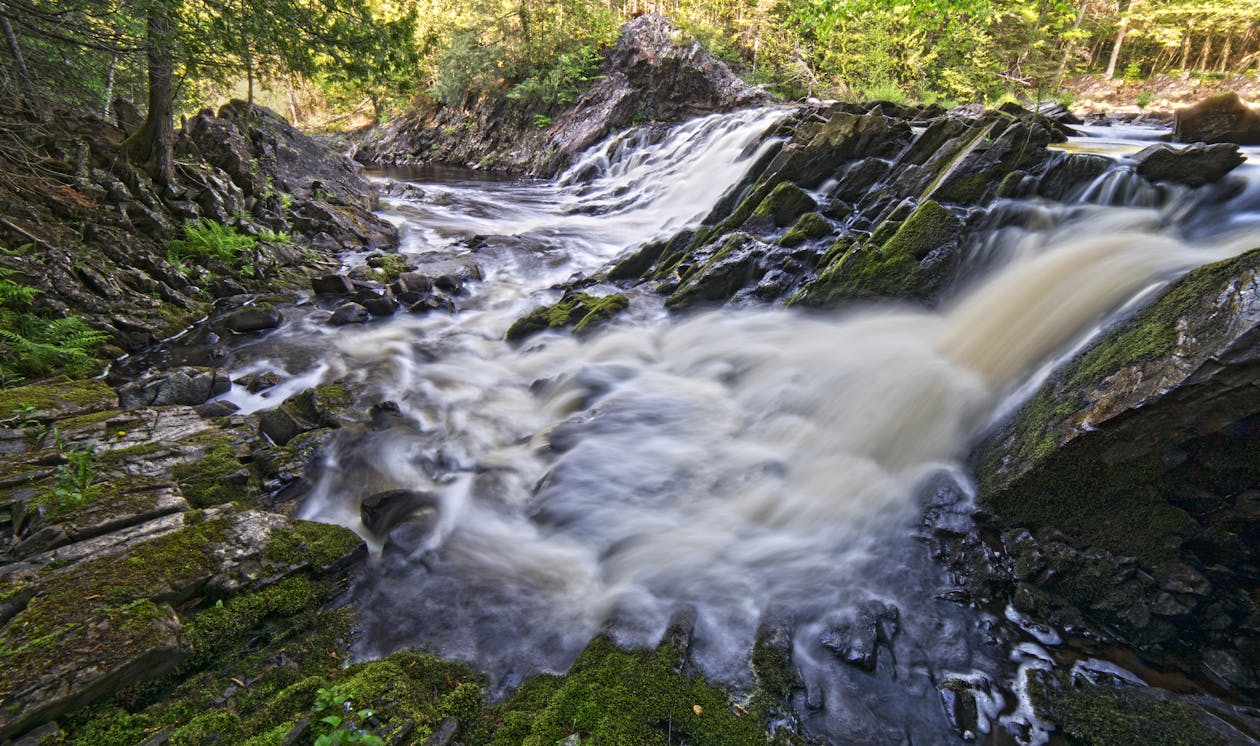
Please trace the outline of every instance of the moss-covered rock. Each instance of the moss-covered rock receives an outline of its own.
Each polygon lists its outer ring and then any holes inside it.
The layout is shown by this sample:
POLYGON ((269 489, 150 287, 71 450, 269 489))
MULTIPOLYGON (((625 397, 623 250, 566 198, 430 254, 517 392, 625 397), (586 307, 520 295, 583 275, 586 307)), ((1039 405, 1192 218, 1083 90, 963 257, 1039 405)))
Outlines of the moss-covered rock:
POLYGON ((1039 718, 1053 724, 1074 743, 1119 746, 1208 746, 1228 742, 1208 724, 1217 720, 1216 716, 1174 699, 1160 689, 1117 683, 1097 683, 1061 671, 1029 670, 1027 688, 1039 718))
POLYGON ((38 384, 0 390, 0 420, 19 425, 26 421, 49 422, 55 420, 93 414, 118 408, 118 399, 115 391, 101 380, 91 379, 47 384, 38 384))
POLYGON ((789 248, 797 246, 809 240, 821 239, 832 231, 832 226, 823 216, 816 212, 808 212, 801 216, 794 226, 778 240, 778 245, 789 248))
POLYGON ((830 307, 846 300, 869 298, 924 298, 935 288, 940 276, 922 265, 922 260, 935 250, 948 246, 957 240, 963 224, 954 214, 934 201, 928 200, 919 205, 891 232, 877 230, 869 243, 850 248, 829 265, 791 301, 815 307, 830 307))
POLYGON ((604 296, 595 296, 583 293, 570 293, 556 303, 536 309, 510 326, 506 334, 508 341, 518 341, 543 331, 572 327, 574 333, 582 333, 603 323, 629 307, 629 300, 623 293, 604 296))
POLYGON ((753 216, 767 216, 771 218, 776 226, 787 226, 802 215, 814 209, 817 205, 816 201, 799 187, 791 182, 782 182, 775 187, 762 201, 753 212, 753 216))

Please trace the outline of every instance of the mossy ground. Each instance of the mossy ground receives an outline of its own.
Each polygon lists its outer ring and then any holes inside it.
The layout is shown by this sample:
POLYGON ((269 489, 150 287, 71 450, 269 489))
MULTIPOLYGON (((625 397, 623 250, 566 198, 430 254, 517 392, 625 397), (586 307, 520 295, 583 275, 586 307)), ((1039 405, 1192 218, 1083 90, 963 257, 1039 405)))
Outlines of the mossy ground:
POLYGON ((15 424, 30 420, 46 420, 116 408, 118 404, 117 396, 113 389, 100 380, 91 379, 45 384, 36 384, 0 390, 0 420, 15 424))

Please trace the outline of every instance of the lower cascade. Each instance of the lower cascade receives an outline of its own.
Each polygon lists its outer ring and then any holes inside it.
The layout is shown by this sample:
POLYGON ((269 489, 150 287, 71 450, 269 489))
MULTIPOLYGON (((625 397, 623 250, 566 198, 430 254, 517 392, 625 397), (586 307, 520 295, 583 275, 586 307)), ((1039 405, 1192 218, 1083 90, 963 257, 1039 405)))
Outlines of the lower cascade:
MULTIPOLYGON (((1232 229, 1210 230, 1179 206, 1190 190, 1158 200, 1147 190, 1081 185, 1081 201, 1006 200, 1006 210, 1040 218, 988 230, 933 298, 935 307, 872 299, 827 311, 742 302, 725 308, 668 314, 648 283, 631 288, 616 319, 577 334, 549 332, 510 342, 503 338, 514 321, 573 286, 601 298, 619 291, 599 271, 645 244, 696 230, 729 188, 747 194, 746 172, 784 147, 774 128, 789 112, 761 109, 707 117, 669 129, 633 129, 585 153, 555 182, 504 181, 458 171, 392 171, 385 216, 402 231, 402 255, 427 271, 465 274, 465 292, 455 313, 401 316, 363 326, 327 326, 317 304, 297 305, 268 337, 235 343, 226 365, 234 379, 279 370, 287 382, 258 394, 234 386, 223 398, 252 413, 321 382, 348 381, 377 403, 370 422, 341 430, 324 452, 299 517, 347 526, 367 539, 374 555, 351 591, 365 624, 354 655, 366 660, 412 646, 473 664, 502 695, 538 672, 563 672, 597 634, 631 648, 654 647, 665 635, 686 632, 688 665, 740 693, 756 689, 750 653, 778 646, 795 678, 783 726, 828 743, 1048 742, 1051 730, 1029 705, 1028 670, 1070 669, 1086 676, 1142 680, 1105 657, 1056 653, 1065 636, 1005 605, 958 604, 950 569, 935 560, 941 536, 973 533, 976 490, 969 454, 995 423, 1021 405, 1067 356, 1140 308, 1183 272, 1257 247, 1232 229)), ((821 202, 835 184, 821 183, 806 195, 821 202)))

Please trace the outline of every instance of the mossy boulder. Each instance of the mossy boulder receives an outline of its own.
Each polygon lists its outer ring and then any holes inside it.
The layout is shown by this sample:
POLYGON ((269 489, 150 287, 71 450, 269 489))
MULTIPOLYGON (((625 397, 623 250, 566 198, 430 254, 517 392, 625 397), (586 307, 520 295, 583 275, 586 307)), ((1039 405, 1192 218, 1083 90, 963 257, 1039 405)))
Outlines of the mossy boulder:
MULTIPOLYGON (((1057 536, 1109 563, 1109 557, 1133 557, 1154 582, 1128 605, 1152 610, 1127 620, 1108 618, 1110 629, 1127 641, 1219 638, 1223 645, 1255 635, 1244 631, 1255 604, 1234 602, 1237 591, 1253 587, 1252 555, 1245 542, 1260 509, 1247 495, 1260 478, 1260 465, 1250 456, 1260 444, 1255 436, 1260 418, 1260 310, 1255 284, 1260 277, 1260 249, 1192 271, 1173 284, 1157 301, 1108 332, 1042 386, 1034 396, 981 444, 975 455, 980 503, 1002 528, 1023 527, 1040 536, 1057 536), (1191 589, 1169 578, 1167 567, 1212 568, 1210 585, 1191 589), (1167 597, 1165 586, 1178 589, 1176 598, 1167 597)), ((1090 582, 1059 577, 1060 591, 1088 612, 1097 600, 1090 582)), ((1067 574, 1089 575, 1090 562, 1067 574)))
POLYGON ((802 189, 791 182, 782 182, 775 187, 761 202, 753 212, 753 216, 767 216, 773 220, 774 225, 782 227, 789 225, 803 214, 812 210, 817 206, 816 201, 802 189))
POLYGON ((792 228, 779 239, 778 245, 789 248, 799 246, 807 241, 821 239, 833 231, 832 227, 829 221, 817 212, 807 212, 801 216, 792 228))
POLYGON ((1052 724, 1074 743, 1122 746, 1208 746, 1233 742, 1242 735, 1209 711, 1175 699, 1163 690, 1110 679, 1107 675, 1094 674, 1092 678, 1060 671, 1029 669, 1027 673, 1027 689, 1038 717, 1052 724))
POLYGON ((518 341, 543 331, 560 329, 572 327, 574 333, 580 334, 602 324, 629 307, 629 299, 623 294, 596 296, 584 293, 570 293, 554 304, 538 308, 512 324, 505 335, 509 341, 518 341))
POLYGON ((847 300, 875 298, 926 298, 937 286, 941 274, 935 268, 922 261, 935 251, 944 252, 956 245, 963 224, 953 213, 934 201, 928 200, 919 205, 898 225, 891 216, 895 228, 877 228, 870 242, 850 247, 845 242, 839 245, 849 247, 821 271, 791 302, 816 307, 830 307, 847 300))

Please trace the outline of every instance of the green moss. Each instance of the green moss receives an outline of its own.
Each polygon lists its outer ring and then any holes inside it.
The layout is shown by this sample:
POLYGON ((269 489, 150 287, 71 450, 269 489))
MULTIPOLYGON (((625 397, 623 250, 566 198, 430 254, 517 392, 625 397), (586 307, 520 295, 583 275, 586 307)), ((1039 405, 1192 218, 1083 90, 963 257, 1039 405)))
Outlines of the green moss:
POLYGON ((29 419, 48 420, 118 408, 118 399, 113 389, 97 378, 48 384, 40 384, 0 390, 0 421, 21 422, 29 419))
POLYGON ((175 466, 172 471, 172 477, 180 487, 183 495, 194 508, 206 508, 234 501, 246 501, 250 494, 249 475, 235 455, 234 438, 225 435, 217 438, 209 445, 200 459, 175 466))
POLYGON ((795 184, 785 181, 777 185, 761 202, 753 212, 753 216, 770 216, 777 226, 786 226, 805 213, 814 209, 817 205, 814 199, 795 184))
POLYGON ((294 521, 292 526, 273 533, 264 554, 264 561, 285 567, 307 565, 319 569, 325 569, 336 565, 363 546, 363 540, 350 530, 340 526, 306 521, 294 521))
POLYGON ((629 299, 621 294, 595 296, 583 293, 569 294, 553 305, 538 308, 512 324, 505 335, 509 341, 516 341, 546 330, 566 328, 572 326, 575 333, 581 333, 608 320, 629 306, 629 299))
POLYGON ((239 743, 243 736, 243 725, 236 714, 223 710, 213 710, 197 716, 174 732, 169 743, 173 746, 205 746, 205 744, 226 744, 239 743))
POLYGON ((962 204, 978 204, 983 200, 996 177, 985 171, 974 171, 961 175, 957 175, 953 178, 949 179, 932 195, 934 199, 949 203, 962 204))
POLYGON ((782 247, 795 247, 809 240, 819 239, 831 232, 832 226, 823 216, 816 212, 806 212, 797 222, 777 243, 782 247))
POLYGON ((1207 726, 1204 713, 1185 704, 1167 699, 1156 690, 1139 687, 1112 687, 1092 685, 1084 681, 1074 680, 1064 672, 1030 671, 1028 690, 1040 717, 1052 722, 1075 743, 1104 744, 1111 746, 1206 746, 1225 743, 1207 726))
POLYGON ((851 248, 825 268, 792 302, 821 307, 829 307, 845 300, 878 297, 904 298, 909 297, 923 297, 932 287, 935 278, 921 268, 920 261, 933 250, 954 239, 961 229, 961 222, 948 210, 932 200, 921 203, 880 245, 878 229, 869 244, 851 248))
POLYGON ((326 586, 301 576, 293 576, 258 591, 241 594, 207 608, 188 620, 185 626, 185 633, 199 661, 207 661, 224 651, 233 651, 241 642, 240 638, 254 629, 270 616, 291 617, 305 610, 311 609, 331 596, 331 592, 326 586))
POLYGON ((724 692, 701 679, 676 672, 676 658, 653 651, 625 651, 603 637, 593 640, 562 680, 546 679, 540 685, 524 688, 496 710, 505 727, 489 739, 491 744, 535 746, 551 746, 574 733, 591 743, 667 744, 667 737, 694 744, 749 744, 766 742, 766 737, 755 718, 734 713, 724 692))
POLYGON ((368 257, 366 263, 370 267, 379 271, 375 274, 382 282, 391 282, 404 272, 415 270, 416 266, 408 262, 404 255, 392 254, 378 254, 368 257))

